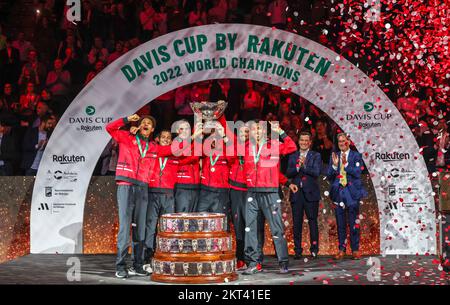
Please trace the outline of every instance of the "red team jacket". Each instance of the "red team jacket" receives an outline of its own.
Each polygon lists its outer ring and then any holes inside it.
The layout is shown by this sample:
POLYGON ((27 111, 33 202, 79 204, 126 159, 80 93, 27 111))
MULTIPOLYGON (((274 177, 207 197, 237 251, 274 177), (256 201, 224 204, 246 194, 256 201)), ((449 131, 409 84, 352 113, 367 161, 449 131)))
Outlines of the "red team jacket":
MULTIPOLYGON (((248 189, 262 191, 277 191, 279 183, 285 184, 284 176, 279 174, 279 156, 270 157, 268 147, 279 144, 279 154, 284 155, 296 151, 296 145, 287 135, 283 134, 284 143, 274 139, 262 148, 260 160, 255 167, 254 156, 250 154, 251 144, 246 142, 246 156, 242 157, 221 155, 213 167, 208 154, 203 157, 203 168, 200 176, 199 157, 173 157, 171 145, 162 146, 153 141, 149 141, 149 146, 146 156, 141 157, 135 135, 131 134, 128 130, 120 130, 128 123, 127 118, 122 118, 108 124, 105 129, 119 145, 119 153, 116 171, 116 181, 123 181, 139 185, 147 185, 155 191, 173 190, 175 185, 181 188, 196 189, 200 183, 203 188, 219 192, 226 191, 230 188, 244 191, 248 189), (166 166, 162 172, 159 163, 160 156, 162 163, 168 157, 166 166), (268 167, 262 166, 263 162, 273 160, 268 167)), ((145 149, 146 143, 144 139, 140 138, 142 149, 145 149)))
MULTIPOLYGON (((226 150, 227 144, 223 143, 223 149, 220 153, 219 157, 213 167, 211 163, 211 159, 209 153, 203 152, 202 165, 202 169, 200 177, 201 188, 216 192, 225 192, 230 188, 229 181, 230 165, 234 162, 235 156, 226 156, 226 150)), ((223 114, 217 121, 223 126, 225 130, 228 136, 228 130, 226 120, 223 114)), ((213 159, 214 161, 217 155, 214 154, 213 159)), ((233 138, 229 138, 230 142, 233 138)))
MULTIPOLYGON (((205 189, 218 192, 223 192, 229 190, 229 185, 228 181, 229 177, 229 163, 233 158, 221 155, 220 155, 217 161, 213 167, 210 161, 209 155, 202 158, 202 170, 200 178, 202 188, 205 189)), ((215 154, 212 159, 215 160, 215 154)))
POLYGON ((229 185, 231 189, 246 191, 247 189, 246 181, 246 177, 244 169, 244 157, 236 157, 232 162, 230 167, 229 180, 229 185))
MULTIPOLYGON (((116 171, 116 181, 123 181, 138 185, 147 185, 150 177, 150 173, 153 172, 155 165, 154 155, 164 157, 172 155, 171 146, 162 146, 153 141, 149 141, 149 145, 147 153, 144 157, 141 157, 135 135, 131 134, 128 130, 121 130, 120 128, 125 126, 128 122, 127 118, 121 118, 110 123, 106 126, 106 130, 119 145, 119 153, 116 171)), ((142 150, 145 150, 146 145, 146 141, 140 137, 142 150)))
MULTIPOLYGON (((246 150, 246 154, 244 158, 244 168, 248 190, 262 192, 277 192, 280 181, 279 171, 280 173, 279 157, 293 152, 296 150, 296 145, 293 140, 284 133, 280 137, 285 141, 271 140, 265 144, 261 150, 260 159, 256 164, 254 163, 255 159, 250 141, 247 143, 246 150), (272 156, 270 148, 274 145, 279 145, 279 155, 272 156)), ((255 146, 255 153, 257 148, 255 146)))
POLYGON ((154 161, 155 163, 154 170, 150 172, 148 185, 152 192, 165 192, 171 190, 173 190, 177 181, 177 173, 180 161, 177 157, 158 157, 155 155, 153 155, 154 161), (164 165, 164 162, 166 162, 163 171, 160 165, 164 165))
POLYGON ((200 185, 200 157, 196 156, 190 156, 184 158, 180 160, 180 163, 178 168, 177 177, 176 187, 182 189, 198 189, 200 185))
MULTIPOLYGON (((235 160, 231 166, 229 180, 230 188, 236 190, 245 191, 249 190, 247 189, 246 180, 245 167, 242 161, 236 160, 238 161, 235 160)), ((280 171, 279 176, 279 184, 287 186, 288 179, 280 171)))

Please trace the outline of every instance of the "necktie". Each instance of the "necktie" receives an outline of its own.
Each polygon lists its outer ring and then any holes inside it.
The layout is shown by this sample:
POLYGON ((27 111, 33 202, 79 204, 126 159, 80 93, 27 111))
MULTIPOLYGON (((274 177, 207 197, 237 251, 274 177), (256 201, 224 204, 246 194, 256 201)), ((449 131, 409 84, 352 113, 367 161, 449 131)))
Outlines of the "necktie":
POLYGON ((300 154, 298 159, 297 161, 296 168, 298 172, 300 168, 300 162, 302 155, 300 154))
POLYGON ((344 164, 342 163, 342 159, 341 157, 340 168, 340 183, 344 188, 347 184, 347 180, 345 168, 344 164))

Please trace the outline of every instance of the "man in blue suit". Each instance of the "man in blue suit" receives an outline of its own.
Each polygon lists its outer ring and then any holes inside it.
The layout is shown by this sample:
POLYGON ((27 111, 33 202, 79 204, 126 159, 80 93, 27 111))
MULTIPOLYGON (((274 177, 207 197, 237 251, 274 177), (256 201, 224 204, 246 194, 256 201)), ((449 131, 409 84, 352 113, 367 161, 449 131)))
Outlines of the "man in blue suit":
POLYGON ((337 137, 339 150, 337 153, 333 151, 329 164, 327 176, 331 183, 330 198, 336 206, 336 218, 338 231, 339 251, 334 259, 340 260, 344 258, 346 249, 346 231, 347 223, 346 214, 348 211, 348 219, 350 230, 350 237, 353 259, 360 259, 361 257, 359 250, 360 233, 358 220, 359 212, 359 203, 360 199, 368 195, 361 181, 361 174, 363 167, 363 163, 361 155, 357 152, 350 149, 350 141, 348 137, 345 133, 340 133, 337 137))
POLYGON ((287 177, 292 179, 290 188, 293 192, 291 196, 293 223, 295 254, 294 259, 300 259, 302 254, 302 238, 303 216, 305 212, 308 220, 310 234, 310 251, 312 258, 316 258, 319 250, 318 221, 317 221, 319 206, 319 202, 321 198, 319 185, 317 181, 321 171, 322 164, 321 155, 318 153, 310 150, 312 142, 311 134, 308 132, 301 132, 299 138, 299 144, 300 150, 290 155, 288 162, 288 168, 286 172, 287 177))

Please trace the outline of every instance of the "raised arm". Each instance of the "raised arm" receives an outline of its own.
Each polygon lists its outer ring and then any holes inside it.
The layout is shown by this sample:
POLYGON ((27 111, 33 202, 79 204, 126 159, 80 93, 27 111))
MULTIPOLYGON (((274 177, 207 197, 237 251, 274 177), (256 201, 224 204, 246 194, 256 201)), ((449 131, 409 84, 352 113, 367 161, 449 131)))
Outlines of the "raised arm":
POLYGON ((129 135, 129 131, 119 129, 126 125, 131 121, 137 121, 140 118, 136 115, 132 115, 132 116, 121 118, 114 121, 106 125, 106 130, 117 143, 119 143, 123 142, 125 138, 129 135), (136 119, 137 116, 137 120, 136 119))
POLYGON ((280 135, 282 142, 280 142, 280 155, 286 155, 296 151, 297 147, 294 141, 283 131, 280 135))

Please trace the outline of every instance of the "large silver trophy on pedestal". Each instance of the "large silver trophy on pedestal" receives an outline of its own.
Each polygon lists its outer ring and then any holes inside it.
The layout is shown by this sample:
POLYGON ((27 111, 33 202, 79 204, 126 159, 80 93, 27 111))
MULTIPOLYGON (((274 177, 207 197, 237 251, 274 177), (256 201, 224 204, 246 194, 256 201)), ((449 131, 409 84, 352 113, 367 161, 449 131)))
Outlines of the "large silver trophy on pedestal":
POLYGON ((214 128, 214 121, 218 120, 224 113, 228 103, 222 100, 216 102, 209 102, 205 101, 199 102, 195 102, 189 103, 196 117, 196 122, 204 121, 204 127, 208 128, 209 127, 214 128))

